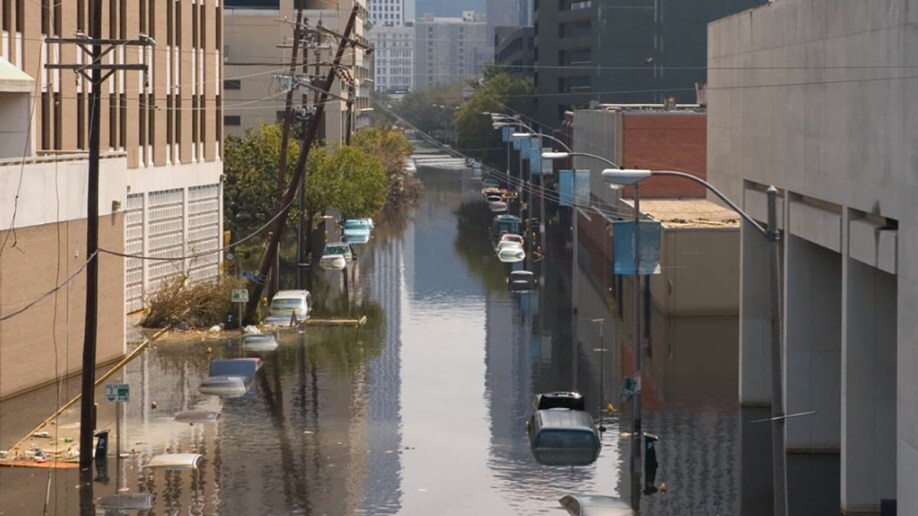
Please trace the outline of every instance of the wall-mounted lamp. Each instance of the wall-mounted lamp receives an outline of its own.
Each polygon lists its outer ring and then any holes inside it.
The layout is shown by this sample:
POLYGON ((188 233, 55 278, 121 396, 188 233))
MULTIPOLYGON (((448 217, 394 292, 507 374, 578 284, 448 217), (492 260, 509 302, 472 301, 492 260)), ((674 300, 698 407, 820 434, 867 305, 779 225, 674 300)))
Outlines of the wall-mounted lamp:
POLYGON ((119 200, 113 200, 111 204, 111 206, 112 212, 116 212, 120 211, 121 207, 121 201, 119 200))

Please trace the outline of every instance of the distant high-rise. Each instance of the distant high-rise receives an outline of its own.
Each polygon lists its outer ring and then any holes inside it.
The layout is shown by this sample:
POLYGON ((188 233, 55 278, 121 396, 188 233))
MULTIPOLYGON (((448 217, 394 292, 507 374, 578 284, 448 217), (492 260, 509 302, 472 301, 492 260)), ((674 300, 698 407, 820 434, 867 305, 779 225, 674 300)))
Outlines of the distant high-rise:
POLYGON ((489 44, 492 48, 496 47, 495 38, 495 29, 498 27, 529 27, 533 25, 533 0, 486 0, 487 37, 489 38, 489 44))
POLYGON ((607 103, 661 103, 666 97, 675 97, 679 103, 695 101, 695 84, 706 82, 707 24, 717 19, 765 3, 766 0, 660 0, 653 2, 631 2, 637 4, 648 4, 647 8, 636 9, 624 6, 622 0, 558 0, 539 2, 534 12, 535 40, 535 102, 538 122, 550 127, 559 127, 565 111, 575 107, 585 107, 592 101, 607 103))
POLYGON ((404 93, 411 90, 413 76, 414 54, 414 32, 415 0, 373 0, 369 5, 369 19, 373 26, 368 33, 368 38, 374 49, 374 89, 390 93, 404 93))
POLYGON ((475 80, 481 77, 484 65, 491 57, 486 35, 486 23, 482 14, 466 10, 461 17, 434 17, 430 14, 416 21, 415 28, 415 65, 413 87, 419 89, 441 84, 448 84, 463 80, 475 80))

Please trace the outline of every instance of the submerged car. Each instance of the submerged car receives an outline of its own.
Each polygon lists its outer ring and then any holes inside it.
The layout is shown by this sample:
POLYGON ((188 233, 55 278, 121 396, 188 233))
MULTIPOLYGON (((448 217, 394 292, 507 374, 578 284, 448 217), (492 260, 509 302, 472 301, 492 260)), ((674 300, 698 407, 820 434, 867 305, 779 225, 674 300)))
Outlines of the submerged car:
POLYGON ((202 381, 198 389, 201 393, 215 395, 228 398, 240 397, 247 393, 254 381, 255 376, 262 364, 260 358, 238 358, 235 359, 212 360, 209 365, 209 377, 202 381))
POLYGON ((488 204, 490 211, 494 213, 499 213, 506 212, 508 208, 507 203, 501 200, 494 201, 489 201, 488 204))
POLYGON ((513 292, 525 292, 537 289, 538 281, 534 273, 530 271, 519 270, 517 271, 512 271, 507 278, 508 289, 513 292))
POLYGON ((320 267, 324 269, 340 270, 345 268, 352 259, 352 249, 348 243, 340 242, 338 243, 331 243, 326 245, 319 263, 320 267))
POLYGON ((506 240, 498 243, 495 249, 495 251, 499 260, 504 263, 515 263, 521 261, 525 258, 525 252, 522 245, 518 242, 506 240))
MULTIPOLYGON (((304 321, 308 316, 312 307, 311 293, 307 290, 281 290, 276 293, 271 302, 267 316, 264 323, 279 326, 290 326, 294 320, 298 323, 304 321)), ((265 337, 263 336, 250 336, 253 337, 265 337)))
POLYGON ((620 498, 602 495, 567 495, 558 500, 563 508, 572 516, 634 516, 634 511, 626 502, 620 498))
POLYGON ((367 219, 347 219, 343 226, 343 235, 347 242, 353 244, 362 244, 368 242, 371 236, 372 228, 372 223, 367 219))
POLYGON ((589 413, 584 411, 565 408, 552 408, 536 411, 527 423, 527 431, 529 438, 531 452, 538 463, 546 465, 560 465, 571 466, 592 464, 597 459, 601 448, 600 436, 589 413))
POLYGON ((247 335, 243 337, 242 347, 246 351, 258 353, 261 352, 268 352, 276 350, 279 346, 275 337, 271 334, 255 334, 251 335, 247 335))
POLYGON ((585 465, 594 462, 598 456, 601 446, 600 437, 591 415, 584 410, 585 404, 583 397, 577 392, 557 391, 537 394, 532 397, 530 403, 533 413, 526 425, 531 451, 538 463, 549 465, 585 465))

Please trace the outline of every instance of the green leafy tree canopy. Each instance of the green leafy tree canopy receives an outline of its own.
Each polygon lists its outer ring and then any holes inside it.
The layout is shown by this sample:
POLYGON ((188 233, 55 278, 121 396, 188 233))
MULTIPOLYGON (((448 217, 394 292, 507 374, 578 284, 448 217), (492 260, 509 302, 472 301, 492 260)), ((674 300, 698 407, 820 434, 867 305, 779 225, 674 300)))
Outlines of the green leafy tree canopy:
POLYGON ((496 112, 514 115, 519 114, 526 118, 532 116, 534 109, 532 98, 534 90, 531 78, 515 78, 504 72, 489 72, 481 82, 472 85, 474 92, 455 112, 455 122, 458 135, 457 149, 466 154, 497 168, 503 168, 506 149, 506 144, 502 142, 500 132, 492 127, 491 118, 483 113, 488 112, 496 112))

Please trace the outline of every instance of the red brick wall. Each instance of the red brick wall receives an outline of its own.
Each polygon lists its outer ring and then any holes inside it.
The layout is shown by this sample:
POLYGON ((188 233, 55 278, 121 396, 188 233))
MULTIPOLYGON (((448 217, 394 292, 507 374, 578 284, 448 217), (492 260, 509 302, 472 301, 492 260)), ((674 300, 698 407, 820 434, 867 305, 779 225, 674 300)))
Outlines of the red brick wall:
MULTIPOLYGON (((623 117, 623 167, 657 170, 677 170, 691 173, 703 179, 706 179, 706 114, 683 114, 677 113, 651 114, 625 113, 623 117)), ((656 177, 641 182, 641 198, 705 197, 707 191, 703 186, 683 178, 667 177, 656 177)), ((623 197, 633 197, 633 189, 627 187, 623 193, 623 197)))

